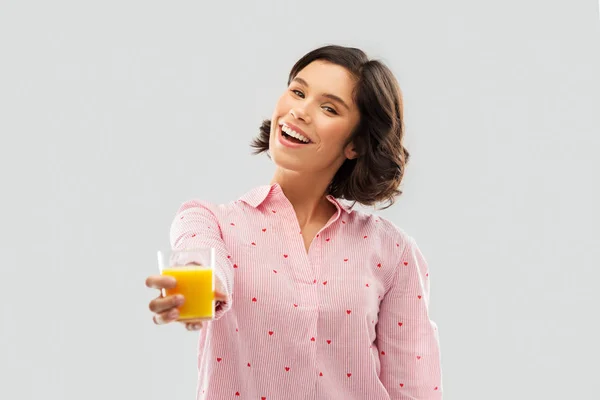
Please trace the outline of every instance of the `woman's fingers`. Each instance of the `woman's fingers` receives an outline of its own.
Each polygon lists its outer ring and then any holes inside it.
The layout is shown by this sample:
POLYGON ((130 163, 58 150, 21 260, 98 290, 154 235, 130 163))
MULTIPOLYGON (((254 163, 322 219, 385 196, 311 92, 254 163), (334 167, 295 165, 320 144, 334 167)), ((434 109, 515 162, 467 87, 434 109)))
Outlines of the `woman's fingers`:
POLYGON ((185 299, 182 295, 174 295, 172 296, 168 296, 164 297, 160 296, 152 300, 149 304, 149 308, 152 312, 156 313, 160 313, 171 310, 171 309, 176 308, 180 306, 184 303, 185 299))
POLYGON ((175 288, 177 283, 175 278, 171 276, 165 275, 151 275, 146 280, 146 287, 162 290, 160 289, 168 289, 175 288))
POLYGON ((203 328, 204 321, 202 320, 190 320, 186 321, 182 321, 182 322, 185 326, 187 330, 194 331, 199 330, 203 328))
MULTIPOLYGON (((149 308, 154 314, 152 318, 154 323, 160 325, 169 323, 177 320, 180 316, 179 307, 184 304, 185 300, 184 296, 180 294, 165 296, 162 295, 163 289, 171 289, 176 287, 177 283, 175 277, 164 275, 151 275, 146 280, 146 287, 161 290, 161 295, 150 301, 149 308)), ((192 331, 202 329, 205 320, 200 319, 178 321, 185 325, 187 329, 192 331)), ((214 295, 215 301, 223 302, 227 301, 227 297, 225 293, 215 290, 214 295)))
POLYGON ((154 314, 153 317, 153 322, 158 325, 166 324, 175 321, 179 316, 179 310, 176 308, 174 308, 169 310, 154 314))

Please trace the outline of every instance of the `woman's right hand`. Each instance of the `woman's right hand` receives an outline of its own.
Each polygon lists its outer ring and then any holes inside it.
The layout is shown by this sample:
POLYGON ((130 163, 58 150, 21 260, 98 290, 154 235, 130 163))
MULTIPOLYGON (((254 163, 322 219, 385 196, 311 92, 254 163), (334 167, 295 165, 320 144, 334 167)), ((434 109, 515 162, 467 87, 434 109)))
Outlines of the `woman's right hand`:
MULTIPOLYGON (((151 275, 146 280, 146 286, 149 288, 159 289, 159 293, 158 297, 150 301, 149 308, 153 313, 153 322, 158 325, 166 324, 177 320, 179 316, 179 312, 178 308, 186 301, 182 295, 162 296, 162 289, 170 289, 176 287, 176 280, 173 276, 159 275, 151 275)), ((180 321, 185 325, 188 330, 201 330, 204 320, 203 319, 192 320, 180 321)), ((215 300, 220 301, 226 301, 226 296, 222 293, 215 291, 215 300)))

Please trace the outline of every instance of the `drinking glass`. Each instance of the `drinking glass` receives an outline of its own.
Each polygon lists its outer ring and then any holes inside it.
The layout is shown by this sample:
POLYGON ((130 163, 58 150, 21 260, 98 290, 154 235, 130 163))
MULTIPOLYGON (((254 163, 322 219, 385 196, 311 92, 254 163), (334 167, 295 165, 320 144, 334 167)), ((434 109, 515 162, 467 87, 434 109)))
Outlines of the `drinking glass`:
POLYGON ((157 252, 160 274, 174 277, 177 282, 176 287, 169 289, 162 289, 162 297, 180 294, 184 296, 184 304, 179 307, 179 316, 178 321, 182 321, 199 319, 208 320, 214 319, 215 301, 215 281, 214 277, 215 249, 207 246, 207 248, 196 248, 177 250, 161 250, 157 252))

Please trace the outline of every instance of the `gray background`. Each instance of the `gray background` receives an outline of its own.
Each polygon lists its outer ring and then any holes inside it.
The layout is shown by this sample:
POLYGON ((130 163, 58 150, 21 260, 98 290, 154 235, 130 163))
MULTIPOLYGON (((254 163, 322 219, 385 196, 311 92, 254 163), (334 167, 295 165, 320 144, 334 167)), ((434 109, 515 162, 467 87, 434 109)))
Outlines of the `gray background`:
POLYGON ((397 75, 405 96, 406 144, 412 155, 398 205, 381 213, 415 237, 431 267, 431 316, 440 326, 445 400, 544 399, 597 399, 600 354, 598 316, 599 243, 600 49, 600 18, 596 1, 391 1, 213 2, 32 2, 3 0, 0 4, 0 174, 2 191, 0 213, 1 290, 0 295, 0 399, 190 399, 195 397, 197 333, 186 332, 181 325, 153 326, 147 304, 157 294, 144 286, 145 277, 157 272, 155 250, 168 246, 168 227, 180 203, 195 197, 217 202, 231 201, 252 187, 269 182, 274 166, 265 156, 251 157, 248 144, 263 118, 269 118, 293 63, 308 50, 329 43, 357 46, 387 63, 397 75))

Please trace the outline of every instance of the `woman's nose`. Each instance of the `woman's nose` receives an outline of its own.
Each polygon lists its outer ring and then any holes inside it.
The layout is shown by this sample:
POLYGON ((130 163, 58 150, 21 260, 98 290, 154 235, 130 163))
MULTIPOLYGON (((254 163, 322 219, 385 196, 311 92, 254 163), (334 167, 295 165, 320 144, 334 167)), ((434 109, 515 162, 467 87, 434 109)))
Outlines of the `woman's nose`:
POLYGON ((309 124, 310 122, 310 118, 309 116, 303 109, 299 108, 294 108, 290 110, 290 114, 296 119, 301 119, 304 123, 309 124))

